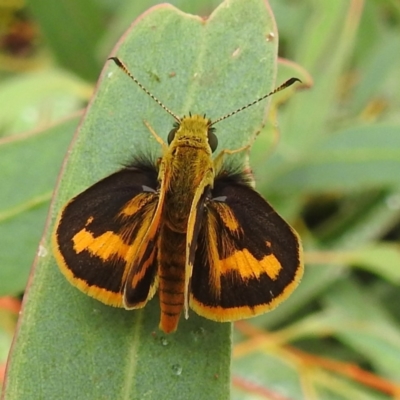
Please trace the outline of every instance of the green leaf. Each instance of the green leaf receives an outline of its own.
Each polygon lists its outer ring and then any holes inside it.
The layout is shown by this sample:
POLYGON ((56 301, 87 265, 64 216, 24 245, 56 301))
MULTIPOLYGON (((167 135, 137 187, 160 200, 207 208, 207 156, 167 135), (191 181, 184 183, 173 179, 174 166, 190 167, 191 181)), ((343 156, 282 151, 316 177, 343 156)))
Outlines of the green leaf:
POLYGON ((356 350, 366 358, 368 362, 384 375, 393 379, 397 379, 400 366, 400 327, 399 322, 392 317, 375 295, 368 290, 368 286, 364 286, 356 282, 355 278, 346 280, 335 284, 330 291, 325 294, 324 301, 331 311, 347 319, 347 322, 342 323, 337 333, 337 338, 356 350))
POLYGON ((349 253, 339 254, 339 258, 342 258, 351 264, 369 271, 378 275, 394 284, 400 284, 400 247, 397 245, 386 243, 376 243, 349 253))
POLYGON ((32 263, 42 233, 52 191, 56 181, 61 162, 78 122, 79 118, 75 117, 58 124, 43 131, 24 136, 0 140, 0 185, 1 189, 0 200, 0 260, 0 295, 16 295, 23 292, 28 278, 29 269, 32 263))
POLYGON ((233 375, 233 385, 234 387, 232 399, 237 400, 246 399, 269 398, 290 398, 297 399, 296 394, 301 393, 301 387, 299 375, 293 362, 280 356, 278 351, 276 355, 273 351, 262 351, 258 350, 234 360, 232 371, 233 375), (258 394, 263 393, 264 388, 264 396, 260 397, 246 397, 246 392, 252 392, 248 388, 253 388, 254 392, 258 394), (276 393, 275 397, 269 397, 268 394, 276 393), (239 390, 242 385, 243 392, 239 390), (242 384, 247 383, 247 385, 242 384))
POLYGON ((47 69, 26 73, 21 76, 13 77, 7 80, 0 81, 0 132, 9 135, 13 133, 40 128, 43 129, 43 125, 64 118, 77 109, 81 107, 81 102, 86 101, 90 98, 93 88, 82 80, 67 72, 54 68, 45 68, 47 69))
MULTIPOLYGON (((5 399, 34 399, 39 398, 78 399, 144 399, 148 398, 229 399, 230 376, 231 324, 221 324, 206 320, 191 312, 189 321, 182 319, 177 332, 166 337, 157 330, 159 318, 159 306, 155 298, 142 310, 129 312, 108 307, 84 295, 67 283, 58 270, 51 252, 50 236, 54 221, 55 211, 77 192, 117 169, 135 154, 141 153, 157 155, 161 149, 142 122, 147 121, 165 139, 173 123, 173 119, 112 63, 108 63, 103 71, 96 91, 73 144, 52 209, 51 218, 31 279, 5 382, 5 399)), ((144 85, 168 107, 179 115, 190 112, 200 113, 214 119, 241 106, 271 90, 276 70, 277 32, 269 9, 263 0, 231 0, 225 2, 206 20, 183 13, 168 5, 156 7, 139 18, 116 48, 116 53, 144 85), (266 40, 271 31, 276 40, 266 40)), ((218 124, 219 149, 241 147, 260 129, 265 113, 266 102, 218 124)))
POLYGON ((333 2, 314 2, 312 14, 307 3, 299 2, 299 16, 306 15, 302 23, 303 30, 300 36, 297 31, 292 31, 292 35, 296 35, 292 56, 301 65, 309 71, 316 83, 311 90, 294 97, 292 101, 287 105, 285 112, 289 117, 283 118, 280 127, 285 134, 282 138, 285 146, 290 146, 289 152, 285 154, 288 159, 319 139, 323 134, 331 129, 330 118, 337 101, 337 89, 341 84, 342 75, 349 62, 352 50, 355 42, 359 19, 361 15, 362 7, 355 7, 346 0, 337 0, 333 2))
MULTIPOLYGON (((143 13, 146 9, 159 3, 159 0, 134 0, 136 1, 121 2, 117 9, 115 9, 115 3, 113 3, 111 8, 115 10, 112 20, 108 22, 109 29, 104 32, 101 42, 101 53, 106 56, 115 43, 122 34, 129 26, 134 18, 143 13)), ((222 1, 218 0, 172 0, 167 2, 187 13, 203 15, 207 15, 222 1)))
POLYGON ((96 57, 96 45, 99 38, 104 29, 103 18, 105 17, 102 13, 98 3, 93 0, 78 1, 70 0, 60 0, 56 2, 45 0, 29 0, 30 11, 34 16, 46 38, 56 58, 64 67, 73 71, 85 79, 94 81, 101 67, 101 63, 96 57))
POLYGON ((376 125, 370 126, 356 127, 338 132, 322 139, 305 152, 304 157, 291 163, 279 164, 279 169, 272 170, 269 184, 276 190, 285 192, 289 187, 291 191, 317 192, 326 191, 331 192, 336 190, 345 191, 350 191, 380 187, 400 186, 400 175, 392 172, 400 169, 400 136, 398 132, 398 126, 376 125))

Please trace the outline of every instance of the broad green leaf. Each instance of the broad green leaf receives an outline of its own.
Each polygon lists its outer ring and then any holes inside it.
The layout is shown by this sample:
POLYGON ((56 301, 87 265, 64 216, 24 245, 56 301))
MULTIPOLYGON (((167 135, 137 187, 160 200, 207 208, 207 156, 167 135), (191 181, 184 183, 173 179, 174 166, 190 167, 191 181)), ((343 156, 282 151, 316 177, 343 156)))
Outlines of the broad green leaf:
MULTIPOLYGON (((134 1, 122 2, 116 10, 111 21, 108 24, 109 29, 105 32, 102 38, 101 45, 102 54, 106 56, 114 44, 124 31, 128 28, 131 23, 133 18, 135 18, 146 10, 146 9, 159 3, 159 0, 136 0, 134 1)), ((212 10, 222 1, 219 0, 172 0, 167 2, 187 13, 203 15, 201 16, 209 15, 212 10)), ((111 5, 115 10, 115 2, 111 5)))
MULTIPOLYGON (((103 71, 96 91, 73 144, 52 209, 51 218, 32 276, 10 362, 5 387, 5 399, 25 399, 48 398, 144 399, 148 398, 223 399, 229 398, 231 324, 220 324, 200 318, 191 311, 188 322, 182 318, 177 333, 167 336, 158 332, 159 308, 156 298, 142 310, 129 312, 108 307, 82 294, 66 282, 59 272, 51 252, 50 237, 56 212, 71 196, 118 168, 136 154, 144 153, 158 156, 160 148, 144 125, 144 119, 165 139, 173 123, 173 119, 112 63, 108 63, 103 71)), ((269 9, 263 0, 231 0, 225 2, 206 20, 182 13, 168 4, 154 8, 138 19, 114 51, 128 66, 133 74, 175 114, 200 113, 214 119, 241 106, 271 90, 276 70, 277 31, 269 9), (275 40, 265 40, 272 31, 275 40)), ((239 148, 251 138, 261 127, 267 106, 263 103, 217 125, 219 148, 239 148)))
POLYGON ((94 81, 101 67, 101 63, 96 57, 96 45, 99 37, 104 30, 103 19, 106 17, 102 13, 98 3, 94 0, 77 1, 71 0, 59 0, 55 2, 47 0, 30 0, 29 3, 30 10, 39 24, 41 29, 45 34, 48 44, 51 48, 56 58, 65 68, 69 69, 87 80, 94 81))
POLYGON ((4 81, 0 81, 0 137, 3 133, 9 135, 33 129, 43 129, 44 125, 51 123, 67 116, 72 112, 81 107, 81 102, 86 101, 90 98, 93 88, 82 80, 67 72, 53 68, 48 68, 43 70, 27 73, 22 76, 17 76, 4 81))
POLYGON ((29 270, 42 234, 51 196, 64 155, 78 123, 78 119, 76 116, 43 131, 27 135, 4 139, 0 143, 0 185, 1 189, 0 198, 0 258, 0 295, 15 295, 23 293, 28 278, 29 270))

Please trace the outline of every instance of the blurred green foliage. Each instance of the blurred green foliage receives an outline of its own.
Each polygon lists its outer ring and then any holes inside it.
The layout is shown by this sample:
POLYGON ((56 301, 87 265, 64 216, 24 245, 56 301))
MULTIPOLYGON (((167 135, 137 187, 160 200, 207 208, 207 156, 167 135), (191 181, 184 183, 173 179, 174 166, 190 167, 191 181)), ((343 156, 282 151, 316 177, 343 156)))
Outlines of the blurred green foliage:
MULTIPOLYGON (((271 313, 237 325, 233 367, 233 399, 277 398, 304 399, 390 399, 400 391, 400 254, 398 243, 400 232, 400 90, 400 4, 395 0, 338 0, 333 2, 270 0, 279 30, 280 57, 297 62, 315 82, 311 89, 298 92, 278 110, 272 106, 271 119, 255 143, 252 154, 258 189, 300 231, 306 250, 306 274, 298 290, 287 302, 271 313), (279 135, 279 143, 271 150, 271 139, 279 135)), ((104 61, 118 38, 135 18, 155 2, 96 0, 29 1, 26 7, 16 0, 0 6, 0 137, 0 277, 0 296, 18 296, 23 292, 44 224, 49 198, 70 139, 80 118, 75 114, 85 107, 104 61)), ((206 16, 220 2, 180 0, 173 3, 184 11, 206 16)), ((0 314, 0 360, 4 363, 10 340, 9 315, 0 314)), ((278 80, 287 78, 284 61, 278 72, 278 80)))

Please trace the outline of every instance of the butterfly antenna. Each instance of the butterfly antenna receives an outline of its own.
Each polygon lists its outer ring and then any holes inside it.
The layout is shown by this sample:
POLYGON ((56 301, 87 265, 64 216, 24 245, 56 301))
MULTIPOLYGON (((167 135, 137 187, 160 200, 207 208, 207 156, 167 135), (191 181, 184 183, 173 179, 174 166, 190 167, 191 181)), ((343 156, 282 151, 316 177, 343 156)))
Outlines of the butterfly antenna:
POLYGON ((283 90, 288 87, 292 85, 296 82, 303 82, 299 79, 294 77, 292 77, 279 86, 269 93, 240 108, 221 117, 211 122, 210 126, 214 125, 219 122, 228 118, 254 105, 259 102, 272 95, 283 90))
POLYGON ((158 99, 137 80, 131 73, 125 64, 117 57, 111 57, 107 60, 111 60, 114 61, 117 66, 136 83, 144 92, 148 95, 159 105, 167 112, 179 123, 181 122, 180 118, 176 115, 169 109, 158 99))

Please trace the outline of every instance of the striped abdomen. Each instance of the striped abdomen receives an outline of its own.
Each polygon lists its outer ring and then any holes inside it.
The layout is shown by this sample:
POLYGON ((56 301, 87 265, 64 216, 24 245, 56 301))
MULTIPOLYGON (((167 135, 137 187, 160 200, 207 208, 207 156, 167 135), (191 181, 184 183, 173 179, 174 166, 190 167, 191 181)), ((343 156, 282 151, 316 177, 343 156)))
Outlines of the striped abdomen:
POLYGON ((186 234, 172 231, 171 229, 164 225, 160 234, 160 238, 158 255, 159 275, 159 295, 161 312, 160 329, 167 333, 170 333, 176 330, 184 303, 185 279, 185 262, 186 234))

